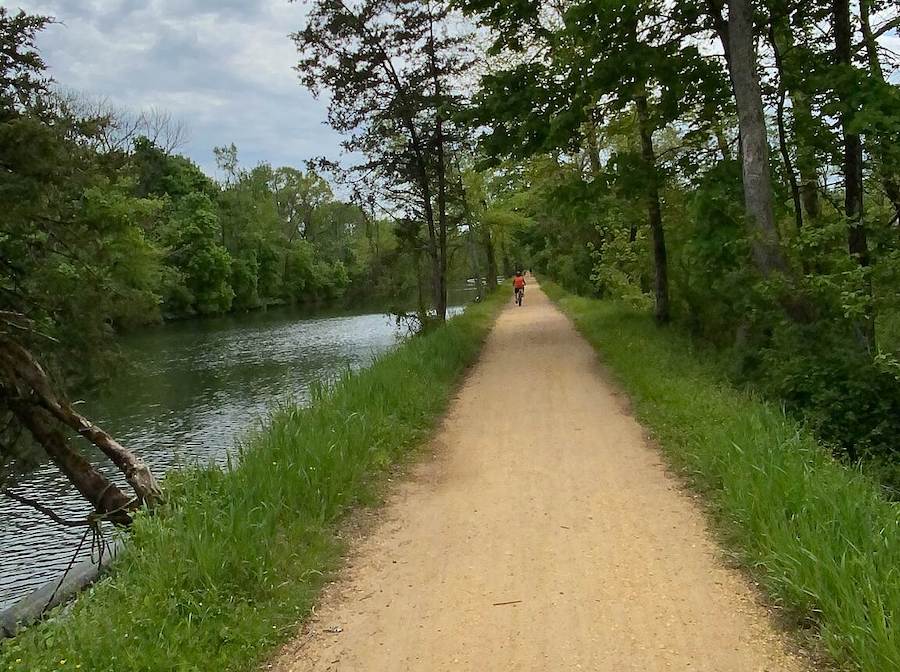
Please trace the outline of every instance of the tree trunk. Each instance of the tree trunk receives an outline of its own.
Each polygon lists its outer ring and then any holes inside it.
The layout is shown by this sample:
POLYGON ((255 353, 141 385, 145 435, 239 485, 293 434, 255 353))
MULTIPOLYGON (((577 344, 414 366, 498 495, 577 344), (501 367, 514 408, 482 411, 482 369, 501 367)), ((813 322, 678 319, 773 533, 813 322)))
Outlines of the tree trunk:
POLYGON ((447 241, 447 196, 444 124, 441 107, 443 103, 441 82, 437 67, 433 26, 431 22, 428 45, 429 56, 435 99, 435 139, 437 162, 437 190, 438 220, 437 253, 434 259, 435 310, 440 321, 446 321, 447 301, 447 272, 448 268, 447 241))
POLYGON ((37 443, 41 445, 60 470, 75 487, 85 500, 91 503, 98 513, 108 514, 111 522, 120 525, 128 525, 132 522, 130 515, 131 501, 118 487, 93 467, 82 455, 72 448, 66 439, 53 425, 53 420, 49 412, 28 401, 12 404, 12 409, 18 419, 29 431, 37 443))
MULTIPOLYGON (((852 113, 845 109, 840 113, 840 121, 844 139, 843 163, 842 168, 845 184, 845 212, 848 228, 848 249, 851 256, 865 269, 870 265, 867 234, 863 218, 863 163, 862 144, 860 135, 851 130, 852 113)), ((833 14, 835 41, 835 63, 846 71, 852 69, 852 32, 849 0, 833 0, 833 14)), ((863 342, 870 350, 874 345, 874 319, 869 309, 858 327, 863 342)), ((871 278, 866 274, 865 290, 870 299, 872 295, 871 278)), ((846 86, 841 86, 845 94, 840 96, 846 104, 846 86)), ((849 72, 842 72, 838 76, 842 81, 849 72)))
MULTIPOLYGON (((860 0, 860 16, 868 61, 871 75, 879 82, 885 83, 883 70, 878 55, 878 43, 871 29, 870 14, 870 0, 860 0)), ((875 140, 876 145, 874 151, 878 160, 878 165, 882 178, 882 184, 886 195, 893 206, 897 217, 900 217, 900 178, 892 166, 886 165, 886 153, 881 140, 875 140)))
MULTIPOLYGON (((821 212, 818 190, 818 164, 809 138, 813 128, 813 117, 808 97, 791 76, 794 46, 793 37, 788 17, 773 14, 770 34, 773 48, 776 54, 782 91, 787 92, 791 100, 791 111, 794 122, 794 142, 797 154, 796 167, 799 174, 799 196, 802 209, 810 222, 817 220, 821 212)), ((782 154, 786 150, 782 143, 782 154)))
POLYGON ((8 379, 14 383, 20 397, 42 408, 58 421, 70 427, 104 452, 122 473, 135 492, 139 501, 151 507, 161 500, 161 492, 152 473, 143 461, 122 446, 104 431, 76 412, 69 403, 56 395, 43 369, 29 351, 11 339, 1 338, 0 343, 0 357, 8 379))
MULTIPOLYGON (((445 150, 445 138, 443 132, 443 118, 438 110, 436 122, 436 133, 438 168, 438 193, 439 261, 438 265, 436 313, 439 321, 445 321, 447 312, 447 283, 448 261, 447 239, 448 235, 445 150)), ((440 85, 436 83, 439 99, 440 97, 440 85)))
POLYGON ((466 237, 470 260, 471 269, 474 275, 476 291, 476 296, 479 301, 483 298, 483 285, 478 252, 477 235, 477 228, 474 222, 475 218, 473 214, 468 200, 468 196, 463 179, 463 172, 459 161, 457 160, 456 168, 458 176, 458 183, 465 220, 467 224, 467 233, 466 237))
POLYGON ((508 247, 506 237, 501 235, 500 248, 502 267, 503 276, 508 278, 514 274, 514 269, 510 260, 508 247))
POLYGON ((107 433, 73 410, 69 404, 62 402, 49 409, 56 418, 76 431, 100 449, 116 466, 123 474, 137 496, 140 502, 152 507, 161 502, 162 494, 151 471, 143 461, 116 441, 107 433))
POLYGON ((599 176, 601 169, 601 165, 596 126, 591 118, 589 118, 585 123, 585 140, 591 173, 592 178, 599 176))
POLYGON ((778 76, 778 97, 776 113, 779 147, 790 188, 793 202, 796 228, 799 232, 803 227, 803 211, 801 194, 793 163, 788 146, 785 119, 785 103, 787 91, 785 80, 785 70, 783 56, 779 46, 774 16, 769 31, 770 42, 773 50, 775 63, 778 76))
POLYGON ((470 220, 468 227, 467 236, 466 235, 471 268, 475 282, 476 296, 479 301, 483 298, 483 290, 482 275, 478 255, 475 229, 470 220))
POLYGON ((652 233, 655 269, 655 316, 658 323, 663 324, 668 322, 670 318, 668 287, 667 253, 665 243, 660 201, 658 173, 652 137, 653 129, 649 116, 646 94, 635 96, 642 151, 642 156, 647 181, 646 198, 648 221, 652 233))
POLYGON ((797 90, 790 91, 795 128, 795 143, 797 147, 797 166, 800 177, 800 190, 801 200, 809 221, 814 222, 819 219, 821 212, 818 183, 818 163, 813 149, 805 138, 796 139, 798 135, 802 135, 805 129, 811 129, 813 124, 813 117, 808 97, 805 92, 797 90))
POLYGON ((777 273, 786 274, 787 265, 782 254, 779 237, 775 222, 767 136, 762 100, 758 78, 751 9, 749 0, 729 0, 728 30, 730 58, 728 59, 738 112, 741 138, 743 185, 751 238, 752 255, 756 267, 763 277, 767 278, 777 273))
POLYGON ((859 4, 860 8, 860 15, 862 31, 865 43, 867 57, 869 64, 871 74, 880 81, 884 81, 884 77, 883 70, 878 55, 878 48, 877 41, 871 29, 870 12, 870 0, 860 0, 859 4))
POLYGON ((498 270, 496 256, 491 231, 489 225, 483 224, 482 242, 484 247, 487 261, 487 287, 492 290, 497 288, 497 284, 498 270))
POLYGON ((714 130, 716 140, 719 151, 721 154, 724 161, 731 161, 733 157, 730 146, 725 135, 724 130, 721 124, 716 124, 714 130))

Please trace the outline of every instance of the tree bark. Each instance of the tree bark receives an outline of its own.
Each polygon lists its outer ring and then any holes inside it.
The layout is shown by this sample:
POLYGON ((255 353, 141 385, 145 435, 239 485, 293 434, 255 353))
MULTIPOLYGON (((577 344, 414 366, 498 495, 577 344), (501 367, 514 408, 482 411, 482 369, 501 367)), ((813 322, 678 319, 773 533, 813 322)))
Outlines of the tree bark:
MULTIPOLYGON (((447 242, 448 233, 445 148, 442 113, 438 109, 436 123, 436 134, 438 169, 438 208, 439 258, 437 268, 437 287, 436 308, 437 316, 440 321, 446 321, 447 305, 447 277, 448 265, 447 242)), ((440 100, 440 84, 436 81, 437 96, 440 100)))
POLYGON ((646 95, 640 94, 635 97, 642 151, 642 158, 646 175, 647 185, 645 194, 648 220, 652 235, 655 271, 655 316, 658 323, 663 324, 670 320, 668 284, 667 254, 664 235, 659 192, 659 183, 655 152, 652 139, 653 127, 650 120, 646 95))
MULTIPOLYGON (((879 82, 885 83, 884 73, 879 59, 877 39, 872 31, 870 19, 870 0, 860 0, 860 16, 866 51, 871 75, 879 82)), ((900 178, 895 171, 886 165, 884 148, 880 140, 876 140, 875 152, 878 159, 879 169, 882 174, 882 184, 886 195, 893 206, 897 217, 900 217, 900 178)))
POLYGON ((791 56, 794 46, 793 38, 789 20, 785 15, 773 15, 771 38, 778 62, 779 74, 783 89, 791 98, 791 111, 794 122, 794 140, 797 154, 796 167, 799 174, 799 194, 802 207, 809 222, 813 222, 819 218, 821 211, 818 189, 818 163, 813 149, 808 139, 813 127, 813 117, 808 95, 797 84, 791 75, 791 56))
POLYGON ((785 80, 785 71, 783 58, 776 33, 775 19, 773 17, 769 33, 770 42, 773 49, 775 63, 778 76, 778 97, 776 113, 779 142, 779 147, 790 188, 794 207, 795 222, 798 233, 803 227, 803 212, 801 194, 793 163, 787 143, 785 117, 785 103, 787 91, 785 80))
POLYGON ((756 267, 763 277, 787 273, 787 265, 781 251, 779 235, 775 224, 768 144, 761 92, 758 78, 751 9, 749 0, 729 0, 728 32, 730 57, 728 61, 738 110, 741 141, 743 183, 751 240, 752 256, 756 267))
POLYGON ((12 404, 11 408, 19 420, 29 431, 37 443, 41 445, 51 459, 85 499, 90 502, 98 513, 107 514, 112 522, 119 525, 130 525, 131 519, 129 512, 132 507, 132 502, 118 487, 98 471, 79 453, 71 447, 64 436, 53 427, 53 420, 49 412, 26 400, 12 404))
MULTIPOLYGON (((852 113, 847 107, 846 94, 841 94, 845 109, 840 113, 840 121, 844 139, 843 163, 842 168, 845 184, 845 212, 848 228, 848 249, 850 254, 864 269, 870 265, 866 226, 863 217, 863 155, 860 135, 852 130, 852 113)), ((842 80, 852 67, 852 30, 849 0, 833 0, 833 14, 835 41, 835 63, 846 71, 838 74, 842 80)), ((870 350, 874 345, 874 317, 868 310, 859 327, 861 338, 870 350)), ((872 294, 871 279, 866 275, 865 290, 871 300, 872 294)), ((846 85, 842 87, 846 92, 846 85)))
MULTIPOLYGON (((795 139, 797 147, 797 166, 800 177, 800 193, 803 207, 810 222, 814 222, 820 218, 821 210, 818 182, 818 163, 815 156, 815 152, 805 138, 795 139)), ((795 129, 795 136, 803 133, 804 129, 811 129, 813 122, 813 117, 808 97, 805 92, 795 89, 790 92, 795 129)))
POLYGON ((430 65, 435 97, 435 139, 437 162, 437 186, 438 226, 437 257, 434 261, 435 308, 439 321, 445 321, 447 308, 447 272, 448 268, 447 257, 447 198, 444 122, 442 109, 442 88, 437 66, 433 27, 431 23, 428 44, 430 65))
POLYGON ((483 297, 483 288, 482 277, 478 252, 477 233, 477 228, 475 225, 475 220, 468 199, 467 191, 463 179, 463 172, 458 159, 457 161, 458 187, 460 192, 462 205, 467 225, 467 243, 470 259, 471 268, 474 275, 476 290, 476 295, 479 302, 483 297))
POLYGON ((585 123, 585 142, 590 166, 591 176, 595 178, 600 175, 601 165, 597 133, 596 127, 592 119, 589 118, 585 123))
POLYGON ((48 406, 48 410, 59 420, 73 429, 100 449, 116 466, 123 474, 141 503, 152 507, 161 502, 162 493, 151 471, 143 461, 116 441, 107 433, 73 410, 70 404, 57 402, 55 406, 48 406))
POLYGON ((47 411, 54 419, 70 427, 100 449, 116 466, 123 474, 140 501, 152 507, 161 500, 161 492, 152 473, 143 461, 121 445, 108 434, 75 411, 69 403, 56 395, 42 367, 24 347, 9 338, 0 338, 0 360, 6 373, 6 377, 14 386, 20 399, 25 399, 47 411))
POLYGON ((489 226, 483 224, 482 242, 485 251, 487 262, 487 287, 492 290, 497 288, 498 269, 492 234, 489 226))
POLYGON ((721 154, 724 161, 731 161, 733 157, 732 155, 731 148, 728 142, 721 124, 716 124, 714 131, 717 144, 719 151, 721 154))
POLYGON ((877 40, 873 33, 871 27, 870 12, 870 0, 860 0, 859 4, 860 8, 860 15, 862 31, 871 74, 879 80, 884 82, 884 77, 883 70, 878 55, 878 49, 877 40))

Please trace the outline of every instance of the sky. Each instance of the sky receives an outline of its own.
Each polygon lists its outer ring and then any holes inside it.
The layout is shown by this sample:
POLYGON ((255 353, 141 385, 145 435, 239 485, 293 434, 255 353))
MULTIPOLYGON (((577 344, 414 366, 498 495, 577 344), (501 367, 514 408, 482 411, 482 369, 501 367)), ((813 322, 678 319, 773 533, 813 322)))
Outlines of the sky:
POLYGON ((2 2, 5 6, 56 17, 59 23, 48 27, 37 42, 51 75, 62 88, 109 100, 114 105, 136 111, 152 107, 166 110, 187 127, 188 142, 179 150, 215 176, 213 147, 235 143, 242 166, 251 167, 261 162, 302 167, 305 160, 321 156, 338 159, 340 137, 324 124, 326 101, 314 99, 301 85, 292 69, 297 60, 294 44, 287 35, 303 25, 304 3, 285 0, 14 0, 2 2))
MULTIPOLYGON (((189 140, 180 149, 211 175, 216 176, 213 147, 236 143, 242 165, 249 168, 264 160, 274 165, 303 166, 304 161, 320 156, 340 158, 340 137, 324 124, 326 102, 315 99, 301 86, 292 67, 297 61, 295 47, 287 35, 301 27, 305 13, 304 0, 291 3, 286 0, 0 0, 9 7, 54 16, 60 23, 48 27, 38 40, 52 77, 62 87, 135 111, 155 107, 169 112, 186 126, 189 140)), ((881 38, 881 43, 900 53, 900 37, 895 31, 881 38)))

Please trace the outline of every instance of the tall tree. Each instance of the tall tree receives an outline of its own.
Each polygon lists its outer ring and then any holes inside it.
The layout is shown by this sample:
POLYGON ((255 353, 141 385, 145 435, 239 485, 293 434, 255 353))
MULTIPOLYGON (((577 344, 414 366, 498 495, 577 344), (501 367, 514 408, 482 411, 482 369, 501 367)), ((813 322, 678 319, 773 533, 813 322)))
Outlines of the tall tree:
POLYGON ((464 36, 452 31, 449 21, 453 10, 445 3, 407 0, 366 0, 351 7, 341 0, 317 0, 310 10, 305 28, 294 35, 300 56, 298 70, 305 85, 316 94, 324 88, 330 92, 328 115, 330 125, 347 136, 343 146, 349 151, 365 154, 368 162, 356 168, 358 173, 385 186, 380 197, 405 213, 407 221, 422 221, 425 231, 425 250, 430 266, 432 300, 439 320, 445 320, 447 304, 448 235, 448 156, 459 141, 451 118, 460 98, 455 90, 468 64, 463 50, 464 36))
MULTIPOLYGON (((833 0, 833 28, 835 45, 834 58, 838 83, 837 90, 840 101, 840 121, 843 138, 842 172, 844 177, 844 212, 847 222, 848 232, 847 236, 849 253, 865 271, 870 265, 867 229, 864 220, 863 201, 864 188, 863 177, 863 150, 861 136, 855 127, 853 93, 857 81, 856 70, 853 64, 853 30, 849 0, 833 0)), ((860 329, 861 340, 871 349, 874 345, 874 318, 870 308, 865 310, 860 329)), ((871 281, 867 273, 864 281, 865 291, 871 300, 871 281)))
POLYGON ((90 368, 90 360, 77 347, 132 310, 152 309, 155 297, 144 284, 148 277, 124 277, 127 268, 140 276, 152 254, 136 222, 155 211, 154 204, 130 197, 106 180, 87 144, 77 142, 86 136, 79 120, 62 115, 45 89, 44 65, 34 48, 35 35, 50 19, 0 9, 0 150, 3 164, 3 186, 0 197, 0 389, 0 481, 5 475, 5 464, 19 456, 24 429, 95 509, 119 523, 129 522, 129 510, 138 502, 154 503, 160 495, 152 474, 142 461, 77 412, 58 390, 65 375, 90 368), (63 434, 66 428, 94 444, 110 458, 136 492, 134 501, 95 468, 63 434), (50 376, 41 360, 52 361, 57 377, 50 376))
MULTIPOLYGON (((870 0, 859 0, 860 20, 870 77, 874 80, 881 98, 896 99, 898 95, 895 87, 891 87, 886 81, 881 60, 878 38, 887 33, 900 27, 900 13, 895 14, 883 22, 881 26, 874 28, 872 22, 872 9, 886 10, 893 3, 881 3, 870 0)), ((884 137, 884 133, 873 133, 870 138, 877 169, 880 174, 884 192, 895 209, 895 218, 900 220, 900 154, 895 147, 896 143, 884 137)), ((898 121, 893 119, 894 139, 898 134, 897 127, 898 121)))
POLYGON ((768 139, 759 80, 752 9, 749 0, 728 0, 727 47, 729 56, 728 63, 738 112, 741 143, 743 184, 754 263, 764 278, 776 273, 786 274, 787 266, 780 244, 780 238, 775 222, 768 139))

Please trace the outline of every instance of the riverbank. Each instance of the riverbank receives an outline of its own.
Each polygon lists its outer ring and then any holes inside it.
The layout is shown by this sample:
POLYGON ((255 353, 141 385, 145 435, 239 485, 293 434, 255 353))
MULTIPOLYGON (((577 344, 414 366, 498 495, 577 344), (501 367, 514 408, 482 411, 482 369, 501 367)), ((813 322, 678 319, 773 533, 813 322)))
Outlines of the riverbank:
MULTIPOLYGON (((114 383, 104 389, 78 392, 79 410, 143 458, 159 477, 179 466, 214 463, 224 467, 237 442, 252 427, 260 427, 272 409, 288 403, 308 404, 312 383, 338 379, 342 374, 370 366, 373 360, 400 345, 402 332, 390 315, 377 313, 337 314, 312 314, 287 308, 238 317, 209 318, 150 329, 118 340, 119 361, 114 383)), ((58 580, 70 562, 88 561, 91 544, 80 545, 83 529, 62 527, 31 508, 0 497, 0 546, 3 558, 0 574, 0 611, 47 582, 58 580)), ((39 500, 67 519, 83 519, 90 507, 54 464, 44 455, 40 464, 14 480, 17 493, 39 500)), ((88 446, 86 454, 102 469, 112 468, 106 456, 88 446)))
POLYGON ((543 288, 575 323, 631 398, 635 413, 658 441, 670 460, 696 490, 702 493, 723 540, 737 561, 751 572, 778 608, 815 645, 824 648, 837 662, 868 672, 900 669, 900 586, 896 572, 900 564, 900 510, 880 496, 878 486, 868 478, 835 462, 824 448, 778 408, 730 387, 716 369, 698 357, 687 338, 670 329, 658 329, 649 316, 617 303, 576 297, 546 281, 543 288))
POLYGON ((33 672, 63 669, 104 670, 246 670, 294 631, 339 556, 340 544, 334 533, 344 514, 355 506, 377 501, 380 484, 391 465, 406 459, 435 425, 464 369, 475 359, 499 307, 509 296, 502 290, 427 336, 415 338, 359 374, 347 375, 331 388, 316 388, 309 408, 288 408, 276 414, 263 430, 246 440, 239 466, 230 471, 215 468, 179 473, 167 478, 168 505, 155 516, 138 519, 129 549, 110 576, 78 599, 68 611, 57 610, 51 618, 0 645, 0 668, 33 672))

